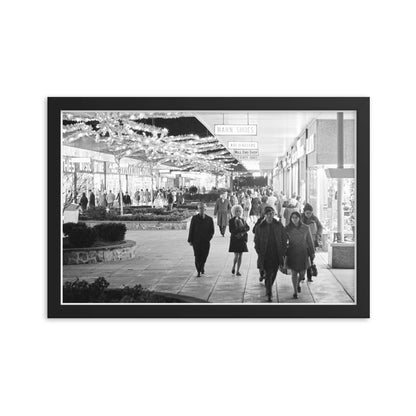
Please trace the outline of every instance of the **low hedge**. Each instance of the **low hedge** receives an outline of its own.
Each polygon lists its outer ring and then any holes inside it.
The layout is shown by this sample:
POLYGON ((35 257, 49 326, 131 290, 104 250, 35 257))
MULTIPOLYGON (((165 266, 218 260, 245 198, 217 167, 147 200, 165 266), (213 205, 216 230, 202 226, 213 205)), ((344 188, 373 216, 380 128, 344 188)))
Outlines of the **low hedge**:
POLYGON ((131 288, 127 286, 120 289, 108 289, 109 284, 104 277, 99 277, 94 282, 90 283, 84 280, 77 279, 70 282, 65 282, 63 289, 63 299, 64 303, 184 303, 179 300, 172 299, 155 293, 142 287, 141 285, 137 285, 131 288))
MULTIPOLYGON (((123 211, 123 216, 120 215, 120 209, 111 209, 108 213, 105 209, 95 208, 88 210, 80 216, 80 219, 84 220, 99 221, 101 220, 112 221, 180 221, 185 219, 192 215, 187 208, 177 208, 170 211, 164 208, 133 207, 126 207, 123 211)), ((192 209, 196 209, 193 206, 192 209)))

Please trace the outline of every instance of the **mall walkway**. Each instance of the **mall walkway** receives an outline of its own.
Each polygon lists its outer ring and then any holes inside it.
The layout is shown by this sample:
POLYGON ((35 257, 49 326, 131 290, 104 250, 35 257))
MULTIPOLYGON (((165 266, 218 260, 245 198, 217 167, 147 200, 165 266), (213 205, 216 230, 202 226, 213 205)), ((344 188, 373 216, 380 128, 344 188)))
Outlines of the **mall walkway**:
MULTIPOLYGON (((254 247, 252 230, 249 231, 248 253, 244 253, 241 269, 242 277, 231 275, 233 253, 228 253, 229 237, 228 229, 225 237, 222 237, 216 226, 216 233, 211 243, 211 249, 206 265, 206 274, 197 279, 192 248, 187 242, 188 231, 128 231, 125 238, 137 242, 137 253, 136 258, 116 263, 103 263, 87 265, 72 265, 63 267, 64 281, 78 277, 90 281, 101 276, 106 278, 112 287, 131 286, 138 284, 155 291, 174 293, 193 297, 216 303, 255 303, 267 301, 264 284, 259 282, 259 274, 256 264, 257 257, 254 247)), ((317 253, 316 260, 319 270, 319 276, 315 278, 313 283, 304 282, 298 300, 292 299, 293 291, 290 277, 279 272, 273 290, 273 302, 286 303, 353 303, 355 295, 355 270, 328 269, 326 253, 317 253)))

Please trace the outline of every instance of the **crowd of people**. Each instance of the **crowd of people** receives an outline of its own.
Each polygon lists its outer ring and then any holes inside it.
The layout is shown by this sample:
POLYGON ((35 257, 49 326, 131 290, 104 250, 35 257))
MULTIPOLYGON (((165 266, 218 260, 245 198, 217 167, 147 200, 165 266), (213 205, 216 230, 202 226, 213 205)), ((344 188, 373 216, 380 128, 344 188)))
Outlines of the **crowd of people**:
MULTIPOLYGON (((314 267, 315 249, 320 246, 323 228, 321 222, 313 213, 313 207, 308 203, 302 203, 301 198, 294 195, 289 199, 282 193, 278 194, 267 188, 254 190, 240 190, 229 194, 225 191, 216 202, 214 212, 221 235, 225 237, 226 227, 229 227, 230 237, 229 252, 234 253, 233 264, 231 274, 241 276, 240 270, 243 253, 248 251, 248 234, 251 222, 254 235, 254 247, 258 256, 257 265, 260 275, 259 280, 265 283, 267 300, 272 301, 272 290, 279 268, 283 270, 290 270, 295 300, 301 291, 301 281, 305 279, 305 273, 308 281, 312 282, 314 267)), ((206 206, 203 202, 198 205, 198 214, 192 218, 189 231, 188 240, 194 251, 196 269, 198 278, 205 273, 205 266, 214 232, 214 220, 206 214, 206 206)))
MULTIPOLYGON (((124 207, 133 205, 138 206, 143 206, 152 205, 158 208, 166 207, 170 210, 172 210, 174 204, 184 204, 184 195, 188 190, 184 188, 176 188, 168 189, 162 188, 153 190, 153 193, 147 189, 137 189, 131 196, 128 191, 121 193, 124 207)), ((110 208, 120 208, 120 192, 113 193, 112 190, 106 191, 107 190, 99 191, 95 195, 94 190, 89 189, 88 192, 82 192, 80 196, 73 198, 74 203, 78 204, 80 208, 83 212, 91 208, 99 207, 110 208)))

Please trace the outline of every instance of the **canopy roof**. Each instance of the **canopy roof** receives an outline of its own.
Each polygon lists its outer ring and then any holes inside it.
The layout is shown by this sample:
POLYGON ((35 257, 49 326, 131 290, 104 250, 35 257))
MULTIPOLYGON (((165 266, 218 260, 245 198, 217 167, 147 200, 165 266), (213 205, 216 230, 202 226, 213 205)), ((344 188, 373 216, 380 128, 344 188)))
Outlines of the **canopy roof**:
POLYGON ((64 145, 105 153, 112 154, 117 158, 127 157, 149 162, 171 166, 178 170, 189 171, 200 171, 220 174, 232 171, 245 172, 246 168, 228 150, 223 144, 219 142, 197 118, 189 114, 183 113, 149 113, 127 112, 63 112, 62 135, 64 145))

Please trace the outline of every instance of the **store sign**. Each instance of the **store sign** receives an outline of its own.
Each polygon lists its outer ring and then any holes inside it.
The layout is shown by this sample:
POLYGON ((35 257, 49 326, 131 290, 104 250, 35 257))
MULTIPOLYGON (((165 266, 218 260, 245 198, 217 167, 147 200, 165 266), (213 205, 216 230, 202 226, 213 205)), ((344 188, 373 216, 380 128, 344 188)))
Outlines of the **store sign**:
POLYGON ((247 142, 235 141, 229 141, 228 144, 228 149, 233 150, 254 150, 258 149, 258 142, 254 141, 247 142))
POLYGON ((257 135, 257 125, 236 125, 229 124, 225 125, 214 125, 214 135, 237 136, 248 136, 257 135))
POLYGON ((232 153, 237 159, 242 160, 258 160, 259 158, 259 154, 258 150, 247 150, 235 149, 237 150, 233 150, 232 153))
POLYGON ((260 170, 259 165, 259 161, 257 160, 258 161, 252 160, 248 160, 250 161, 244 161, 243 164, 247 170, 252 171, 258 171, 260 170))
POLYGON ((315 135, 313 134, 307 138, 306 141, 306 154, 308 154, 314 151, 315 149, 315 135))

